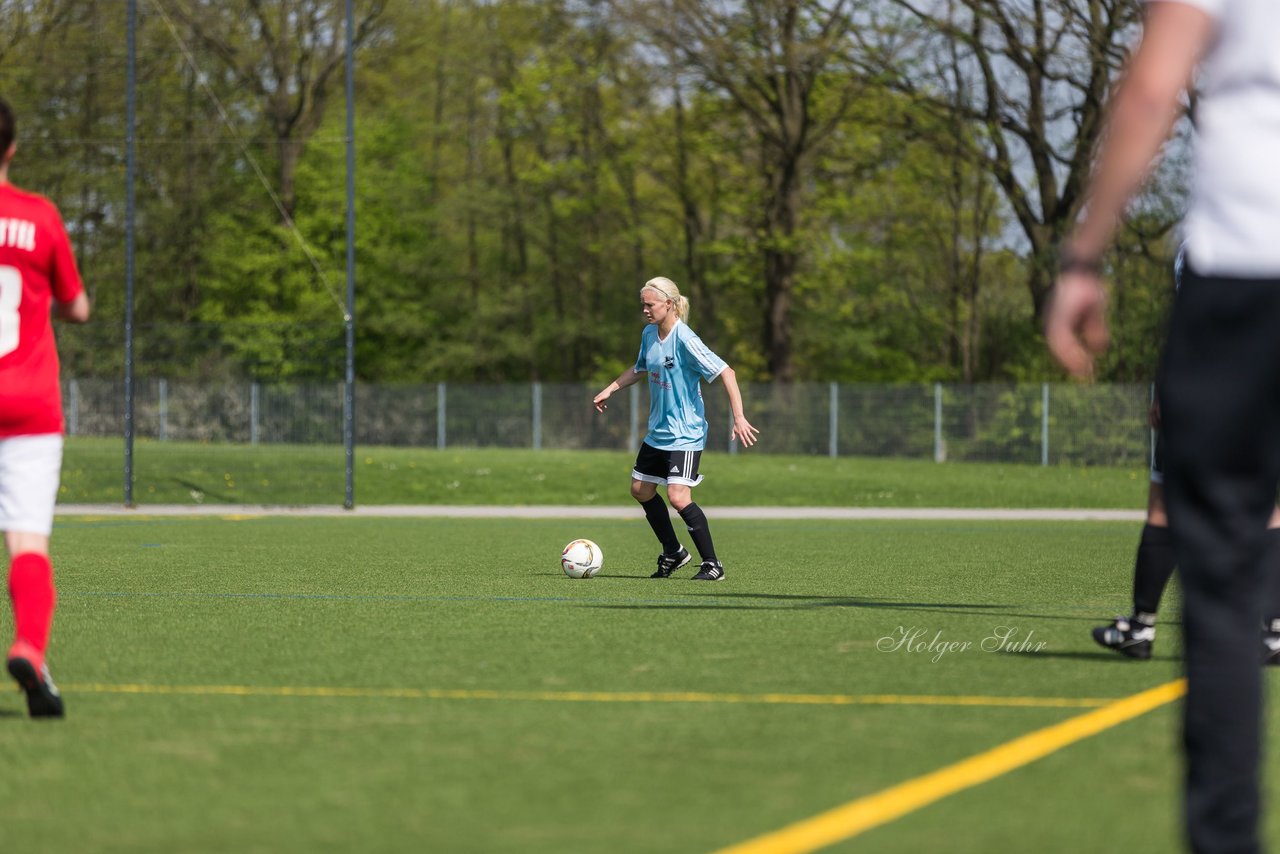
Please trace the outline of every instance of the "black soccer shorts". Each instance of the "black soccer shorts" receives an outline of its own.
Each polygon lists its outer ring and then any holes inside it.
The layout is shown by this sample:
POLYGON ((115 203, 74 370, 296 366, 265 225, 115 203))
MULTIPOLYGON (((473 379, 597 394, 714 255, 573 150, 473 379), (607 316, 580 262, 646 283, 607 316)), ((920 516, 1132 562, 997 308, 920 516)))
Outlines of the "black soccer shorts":
POLYGON ((698 472, 702 450, 660 450, 642 442, 632 474, 632 479, 662 485, 678 484, 692 487, 698 485, 703 479, 698 472))

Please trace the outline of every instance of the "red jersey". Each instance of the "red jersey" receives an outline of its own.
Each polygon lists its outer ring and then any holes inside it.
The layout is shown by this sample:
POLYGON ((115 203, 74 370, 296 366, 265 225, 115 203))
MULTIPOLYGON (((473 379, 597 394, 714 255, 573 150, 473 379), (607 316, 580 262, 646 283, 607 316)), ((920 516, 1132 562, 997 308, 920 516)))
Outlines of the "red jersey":
POLYGON ((84 290, 61 216, 52 201, 5 184, 0 185, 0 437, 63 432, 58 360, 51 320, 51 301, 71 302, 84 290))

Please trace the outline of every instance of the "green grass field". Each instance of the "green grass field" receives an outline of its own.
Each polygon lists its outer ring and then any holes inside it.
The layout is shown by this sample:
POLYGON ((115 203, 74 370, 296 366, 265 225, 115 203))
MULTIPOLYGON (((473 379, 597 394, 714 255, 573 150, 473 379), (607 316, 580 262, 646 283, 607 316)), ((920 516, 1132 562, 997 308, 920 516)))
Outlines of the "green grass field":
MULTIPOLYGON (((1089 711, 1086 707, 918 704, 912 696, 1092 699, 1125 697, 1178 676, 1176 607, 1169 608, 1153 662, 1135 663, 1094 648, 1087 629, 1126 606, 1137 525, 1112 523, 718 522, 711 520, 730 578, 719 584, 649 580, 655 546, 644 521, 60 518, 54 535, 61 596, 51 661, 68 703, 63 722, 28 722, 17 693, 0 697, 0 849, 86 852, 357 851, 505 852, 710 852, 792 823, 1089 711), (575 582, 559 572, 558 550, 577 535, 597 539, 607 554, 601 577, 575 582), (914 628, 974 647, 943 655, 877 649, 878 640, 914 628), (758 702, 765 695, 902 695, 898 705, 758 702), (982 651, 979 644, 1003 625, 1044 646, 1037 651, 982 651)), ((1156 854, 1178 850, 1176 703, 834 846, 850 853, 1128 850, 1156 854)))
MULTIPOLYGON (((745 451, 735 455, 709 451, 702 460, 706 480, 698 489, 699 501, 707 506, 1056 507, 1135 509, 1146 505, 1146 469, 1092 468, 989 463, 938 463, 922 460, 781 456, 745 451)), ((357 504, 630 505, 629 475, 635 456, 627 452, 484 449, 447 450, 370 447, 356 449, 355 478, 357 504)), ((135 445, 134 501, 141 505, 160 503, 342 504, 345 493, 345 460, 342 448, 334 446, 220 445, 142 441, 135 445)), ((64 503, 121 503, 123 499, 123 444, 120 440, 75 438, 68 440, 60 499, 64 503)))

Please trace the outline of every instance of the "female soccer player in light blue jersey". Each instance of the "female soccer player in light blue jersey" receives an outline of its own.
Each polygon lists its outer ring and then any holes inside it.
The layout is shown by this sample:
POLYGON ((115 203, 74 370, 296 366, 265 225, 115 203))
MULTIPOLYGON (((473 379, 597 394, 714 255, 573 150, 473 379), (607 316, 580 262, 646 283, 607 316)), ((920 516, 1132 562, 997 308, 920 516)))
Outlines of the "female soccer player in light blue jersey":
POLYGON ((720 378, 728 396, 733 416, 732 436, 748 448, 755 443, 759 432, 745 418, 740 390, 733 369, 707 347, 684 321, 690 304, 670 278, 658 277, 649 280, 640 291, 641 306, 646 322, 636 363, 594 397, 593 405, 603 413, 612 394, 647 377, 650 391, 650 410, 647 435, 639 451, 632 475, 631 494, 645 510, 646 518, 663 547, 653 578, 666 578, 691 560, 689 552, 680 544, 657 485, 666 485, 668 499, 683 519, 703 562, 692 580, 720 581, 725 577, 724 568, 715 551, 704 512, 692 500, 691 489, 703 480, 698 472, 701 453, 706 444, 707 428, 700 383, 720 378))

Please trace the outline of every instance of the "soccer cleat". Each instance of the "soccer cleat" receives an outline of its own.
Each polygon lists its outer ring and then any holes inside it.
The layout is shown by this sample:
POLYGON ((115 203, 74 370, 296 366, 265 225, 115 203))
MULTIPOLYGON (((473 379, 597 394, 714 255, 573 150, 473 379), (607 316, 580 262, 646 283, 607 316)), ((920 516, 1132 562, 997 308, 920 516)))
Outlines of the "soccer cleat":
POLYGON ((52 680, 46 663, 42 661, 38 653, 25 643, 18 643, 10 651, 7 663, 9 672, 17 682, 26 695, 29 713, 32 718, 47 717, 64 717, 64 707, 60 692, 52 680))
POLYGON ((1280 632, 1264 631, 1263 636, 1263 665, 1276 666, 1280 665, 1280 632))
POLYGON ((682 546, 677 552, 671 554, 661 553, 657 559, 657 570, 649 577, 654 578, 669 578, 674 571, 690 562, 691 557, 687 549, 682 546))
POLYGON ((1129 657, 1143 660, 1150 659, 1155 635, 1155 628, 1136 621, 1129 617, 1119 616, 1109 625, 1095 628, 1091 632, 1095 641, 1101 645, 1129 657))
POLYGON ((724 580, 725 574, 722 564, 716 560, 702 561, 699 572, 694 575, 691 580, 716 581, 724 580))

